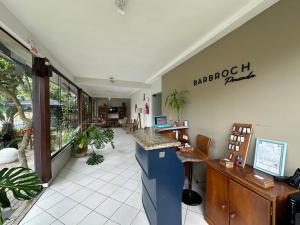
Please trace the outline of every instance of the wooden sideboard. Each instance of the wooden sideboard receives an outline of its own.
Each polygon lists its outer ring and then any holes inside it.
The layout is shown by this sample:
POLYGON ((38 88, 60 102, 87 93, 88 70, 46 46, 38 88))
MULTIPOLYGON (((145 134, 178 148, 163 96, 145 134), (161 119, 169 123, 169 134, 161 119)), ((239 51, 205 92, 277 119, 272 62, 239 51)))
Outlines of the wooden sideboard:
POLYGON ((211 160, 207 162, 207 179, 206 196, 205 219, 211 225, 286 225, 287 209, 287 199, 289 195, 299 191, 291 187, 284 183, 275 182, 275 186, 268 189, 264 189, 245 179, 246 175, 254 172, 253 168, 247 165, 245 168, 237 167, 230 169, 221 166, 217 160, 211 160))

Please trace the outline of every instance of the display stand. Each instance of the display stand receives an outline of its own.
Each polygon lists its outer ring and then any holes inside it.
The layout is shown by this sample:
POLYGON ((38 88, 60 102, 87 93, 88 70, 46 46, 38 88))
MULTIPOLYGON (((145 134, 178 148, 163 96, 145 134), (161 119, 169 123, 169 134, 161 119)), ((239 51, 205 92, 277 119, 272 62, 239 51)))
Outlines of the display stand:
POLYGON ((228 155, 228 159, 233 162, 238 166, 243 167, 245 167, 248 150, 251 139, 252 131, 253 128, 251 124, 234 123, 231 134, 229 137, 229 144, 227 145, 228 155))

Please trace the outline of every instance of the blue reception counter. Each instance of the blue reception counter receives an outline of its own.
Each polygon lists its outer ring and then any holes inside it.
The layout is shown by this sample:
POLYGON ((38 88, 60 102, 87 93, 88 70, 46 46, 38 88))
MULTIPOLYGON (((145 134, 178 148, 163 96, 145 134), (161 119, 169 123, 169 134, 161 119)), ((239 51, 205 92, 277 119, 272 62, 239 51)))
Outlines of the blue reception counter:
POLYGON ((175 140, 164 137, 152 130, 139 130, 134 133, 134 135, 136 142, 136 158, 142 169, 142 185, 143 183, 142 197, 144 208, 151 225, 182 225, 181 210, 181 200, 184 181, 184 169, 182 163, 176 153, 176 147, 181 144, 175 140))

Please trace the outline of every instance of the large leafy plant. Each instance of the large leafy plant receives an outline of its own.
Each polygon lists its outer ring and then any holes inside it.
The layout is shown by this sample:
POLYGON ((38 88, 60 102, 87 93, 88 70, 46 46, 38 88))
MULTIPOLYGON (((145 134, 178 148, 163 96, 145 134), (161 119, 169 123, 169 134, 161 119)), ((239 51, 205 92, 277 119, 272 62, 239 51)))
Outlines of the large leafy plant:
POLYGON ((105 148, 104 147, 106 143, 107 145, 109 142, 114 150, 114 144, 113 140, 114 136, 114 132, 112 129, 108 128, 100 128, 93 125, 88 127, 87 132, 88 139, 93 151, 90 155, 87 161, 88 166, 89 165, 96 165, 103 162, 105 158, 94 150, 99 149, 105 148))
POLYGON ((177 120, 179 123, 180 119, 180 113, 182 109, 186 103, 186 95, 190 92, 186 90, 180 91, 178 91, 175 89, 167 96, 165 102, 165 106, 168 106, 174 110, 177 114, 177 120))
POLYGON ((89 143, 89 138, 88 140, 87 131, 81 132, 80 128, 78 128, 74 131, 73 136, 72 149, 73 153, 78 153, 76 154, 82 153, 86 151, 89 143))
POLYGON ((104 147, 104 145, 110 143, 113 149, 114 147, 113 139, 114 137, 114 132, 112 129, 108 128, 100 128, 93 125, 89 127, 88 126, 87 132, 89 143, 92 147, 93 148, 100 149, 104 147))
POLYGON ((36 197, 42 190, 42 183, 36 173, 29 169, 21 167, 14 168, 9 168, 11 169, 5 168, 0 171, 0 225, 4 224, 1 212, 1 208, 6 208, 11 207, 10 201, 7 195, 8 192, 11 191, 16 199, 21 200, 30 200, 36 197))
POLYGON ((104 148, 105 144, 109 144, 109 142, 114 150, 114 141, 113 143, 114 136, 114 132, 112 129, 108 128, 100 128, 93 125, 92 125, 88 127, 86 131, 82 131, 78 128, 74 133, 74 138, 72 144, 72 149, 73 153, 82 153, 86 151, 89 144, 92 148, 93 152, 91 153, 87 162, 87 164, 91 165, 95 165, 100 163, 104 160, 103 156, 97 153, 95 149, 100 149, 104 148))

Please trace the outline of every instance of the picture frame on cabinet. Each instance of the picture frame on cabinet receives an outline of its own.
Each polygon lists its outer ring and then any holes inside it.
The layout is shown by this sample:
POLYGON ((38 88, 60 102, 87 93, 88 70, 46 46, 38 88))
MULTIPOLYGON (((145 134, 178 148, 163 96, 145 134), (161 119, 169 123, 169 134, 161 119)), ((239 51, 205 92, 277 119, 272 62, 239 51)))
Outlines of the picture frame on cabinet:
POLYGON ((261 171, 274 176, 282 176, 284 175, 287 147, 287 143, 285 142, 278 141, 265 139, 261 138, 257 138, 256 140, 256 144, 254 162, 254 169, 261 171))

